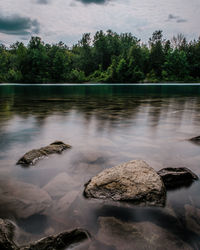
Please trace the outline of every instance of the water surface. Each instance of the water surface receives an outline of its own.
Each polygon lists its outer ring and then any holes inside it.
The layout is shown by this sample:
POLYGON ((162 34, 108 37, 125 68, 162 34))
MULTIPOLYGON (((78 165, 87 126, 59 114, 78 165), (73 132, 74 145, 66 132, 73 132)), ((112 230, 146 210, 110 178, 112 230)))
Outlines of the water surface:
MULTIPOLYGON (((200 176, 200 147, 186 140, 200 134, 200 85, 105 85, 14 85, 0 85, 0 173, 1 183, 10 183, 8 187, 4 184, 4 194, 11 195, 13 191, 11 187, 16 183, 32 184, 42 191, 52 182, 50 190, 51 205, 43 209, 43 211, 34 213, 34 208, 31 215, 27 217, 25 212, 15 213, 15 209, 12 204, 21 206, 18 201, 8 200, 5 195, 0 198, 0 217, 13 219, 21 231, 18 241, 23 243, 38 239, 46 235, 57 233, 69 228, 80 227, 87 228, 99 242, 100 218, 105 217, 114 217, 123 223, 129 223, 150 222, 171 233, 197 250, 200 246, 198 229, 200 233, 200 216, 199 181, 191 186, 168 192, 166 208, 145 208, 116 206, 112 204, 105 204, 100 201, 91 202, 85 199, 82 194, 84 183, 102 170, 133 159, 143 159, 156 170, 166 167, 187 167, 200 176), (72 149, 60 155, 54 155, 46 159, 39 161, 36 165, 25 168, 16 165, 17 160, 26 152, 32 149, 47 145, 56 140, 61 140, 71 145, 72 149), (57 182, 51 180, 57 176, 57 182), (59 186, 59 182, 64 184, 59 186)), ((26 188, 19 188, 19 196, 27 192, 26 188)), ((101 243, 96 243, 96 248, 100 248, 101 243)), ((123 241, 124 234, 120 235, 123 241)))

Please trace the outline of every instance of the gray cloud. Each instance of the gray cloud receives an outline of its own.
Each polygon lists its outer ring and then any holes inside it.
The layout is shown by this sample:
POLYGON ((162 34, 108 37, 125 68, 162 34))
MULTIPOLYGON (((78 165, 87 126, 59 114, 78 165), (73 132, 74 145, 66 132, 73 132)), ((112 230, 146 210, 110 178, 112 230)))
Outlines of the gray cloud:
POLYGON ((179 17, 172 14, 169 14, 168 17, 168 21, 173 20, 179 18, 179 17))
POLYGON ((169 18, 165 21, 177 21, 175 22, 180 23, 187 22, 187 20, 179 17, 180 16, 176 16, 172 14, 169 14, 168 17, 169 18))
POLYGON ((49 2, 49 0, 37 0, 37 3, 42 4, 48 4, 49 2))
MULTIPOLYGON (((76 0, 83 3, 84 4, 93 4, 91 3, 98 4, 104 4, 110 0, 76 0)), ((35 0, 37 3, 42 4, 47 4, 51 1, 49 0, 35 0)), ((73 2, 72 4, 69 5, 73 6, 73 2)))
POLYGON ((17 15, 13 15, 13 16, 6 17, 4 16, 0 16, 0 33, 2 33, 12 35, 18 35, 25 36, 31 34, 38 34, 40 29, 40 27, 39 22, 35 19, 33 20, 27 17, 22 17, 17 15))
POLYGON ((104 4, 110 0, 76 0, 83 3, 84 4, 93 4, 91 3, 98 4, 104 4))
POLYGON ((185 19, 180 19, 182 18, 176 20, 178 21, 175 22, 179 23, 183 23, 188 21, 185 19))

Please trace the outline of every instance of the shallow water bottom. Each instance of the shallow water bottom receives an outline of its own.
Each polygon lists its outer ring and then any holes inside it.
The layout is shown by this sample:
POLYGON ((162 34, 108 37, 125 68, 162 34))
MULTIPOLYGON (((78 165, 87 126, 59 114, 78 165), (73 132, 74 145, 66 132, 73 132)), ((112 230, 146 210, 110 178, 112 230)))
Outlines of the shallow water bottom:
MULTIPOLYGON (((189 187, 168 191, 167 196, 166 207, 162 208, 127 206, 123 203, 118 204, 102 201, 85 199, 83 195, 84 184, 92 177, 104 169, 135 159, 143 159, 156 170, 166 167, 187 167, 200 176, 199 159, 200 146, 187 141, 192 137, 200 134, 199 126, 200 118, 200 86, 155 86, 116 86, 112 85, 80 86, 47 86, 5 85, 0 87, 0 181, 0 217, 12 219, 18 227, 17 241, 21 244, 33 241, 39 238, 77 227, 85 228, 91 233, 92 239, 90 249, 200 249, 200 202, 199 195, 200 185, 199 180, 189 187), (26 151, 48 145, 56 140, 60 140, 72 145, 72 149, 66 151, 59 155, 53 155, 48 158, 38 161, 34 166, 26 167, 16 166, 17 161, 26 151)), ((75 249, 89 249, 88 242, 71 248, 75 249)))

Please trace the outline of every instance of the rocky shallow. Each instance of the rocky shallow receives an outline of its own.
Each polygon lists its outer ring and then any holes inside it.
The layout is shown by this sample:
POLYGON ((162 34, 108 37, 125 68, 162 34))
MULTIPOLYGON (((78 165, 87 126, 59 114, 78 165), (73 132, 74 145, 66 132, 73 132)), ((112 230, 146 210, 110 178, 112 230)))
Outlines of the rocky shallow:
POLYGON ((135 249, 147 249, 151 250, 158 249, 183 249, 192 250, 192 247, 182 240, 175 235, 171 233, 165 229, 154 224, 150 222, 124 222, 120 220, 113 217, 99 217, 99 225, 100 227, 97 235, 97 239, 105 244, 112 246, 119 250, 124 249, 130 250, 135 249))
POLYGON ((27 183, 11 179, 2 179, 1 177, 0 182, 0 210, 4 210, 5 207, 5 213, 9 213, 13 214, 14 217, 19 218, 27 218, 35 214, 40 214, 44 212, 51 204, 52 200, 49 194, 43 189, 36 186, 32 184, 27 183))
MULTIPOLYGON (((174 224, 187 225, 187 228, 194 228, 187 233, 196 238, 199 238, 199 209, 195 207, 193 203, 187 203, 182 208, 185 214, 184 222, 180 221, 179 217, 176 213, 174 208, 170 206, 164 207, 166 203, 166 191, 172 188, 180 188, 192 183, 199 178, 187 168, 165 168, 157 172, 145 162, 141 160, 135 160, 102 170, 104 159, 100 154, 92 154, 87 157, 87 152, 81 154, 82 163, 74 162, 76 172, 71 175, 70 171, 58 173, 44 185, 39 187, 35 185, 12 179, 2 179, 0 183, 0 199, 1 203, 0 208, 6 207, 7 211, 18 221, 28 221, 35 216, 41 216, 41 221, 51 217, 54 227, 45 226, 41 231, 45 237, 40 240, 31 239, 32 235, 28 232, 23 231, 18 233, 25 237, 27 242, 33 242, 22 246, 13 239, 14 224, 8 220, 4 220, 3 224, 8 224, 11 230, 8 237, 2 239, 3 244, 11 249, 29 250, 44 249, 61 249, 66 248, 78 242, 73 236, 79 234, 79 229, 72 231, 67 231, 71 226, 88 228, 90 221, 90 214, 91 208, 97 215, 96 227, 96 232, 92 231, 92 241, 88 241, 76 249, 129 249, 126 241, 130 242, 130 250, 133 245, 139 249, 146 247, 149 249, 161 249, 163 243, 167 249, 192 249, 189 243, 163 226, 159 225, 144 216, 146 214, 138 215, 143 221, 122 220, 119 215, 121 210, 115 210, 120 203, 120 209, 124 209, 127 203, 131 205, 131 213, 136 213, 135 208, 139 205, 143 207, 156 206, 162 207, 164 216, 164 220, 172 220, 174 224), (110 202, 114 214, 109 214, 104 212, 106 201, 110 202), (85 185, 84 194, 87 199, 82 195, 83 185, 92 172, 94 176, 85 185), (60 233, 60 225, 62 225, 62 233, 60 233), (73 242, 69 241, 72 236, 73 242)), ((86 230, 81 230, 80 235, 85 234, 89 239, 89 234, 86 230)), ((124 210, 125 214, 129 214, 130 210, 124 210)), ((5 232, 0 234, 6 236, 5 232)), ((35 163, 35 159, 31 162, 35 163)))
POLYGON ((18 246, 13 240, 15 232, 15 227, 13 223, 11 221, 7 220, 0 219, 0 249, 3 250, 55 250, 59 250, 64 249, 70 246, 71 245, 77 244, 87 239, 89 239, 89 234, 86 230, 80 229, 75 229, 71 231, 67 231, 60 233, 56 235, 52 235, 31 243, 27 245, 22 246, 18 246))

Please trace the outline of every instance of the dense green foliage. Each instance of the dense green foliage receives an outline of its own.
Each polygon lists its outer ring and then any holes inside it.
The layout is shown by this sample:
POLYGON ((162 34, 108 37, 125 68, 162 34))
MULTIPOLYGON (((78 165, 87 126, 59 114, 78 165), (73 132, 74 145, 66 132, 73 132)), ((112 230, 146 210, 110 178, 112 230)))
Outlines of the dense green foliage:
POLYGON ((172 81, 193 82, 198 82, 200 79, 200 38, 196 41, 187 42, 183 35, 179 35, 170 40, 163 40, 162 31, 155 31, 149 41, 148 45, 144 44, 130 33, 117 34, 109 30, 105 33, 99 30, 92 39, 89 33, 84 34, 79 42, 70 48, 61 42, 53 45, 46 44, 38 37, 32 37, 27 46, 22 43, 17 42, 8 48, 0 44, 0 82, 44 83, 50 82, 102 82, 117 83, 156 82, 163 81, 168 82, 172 81))

